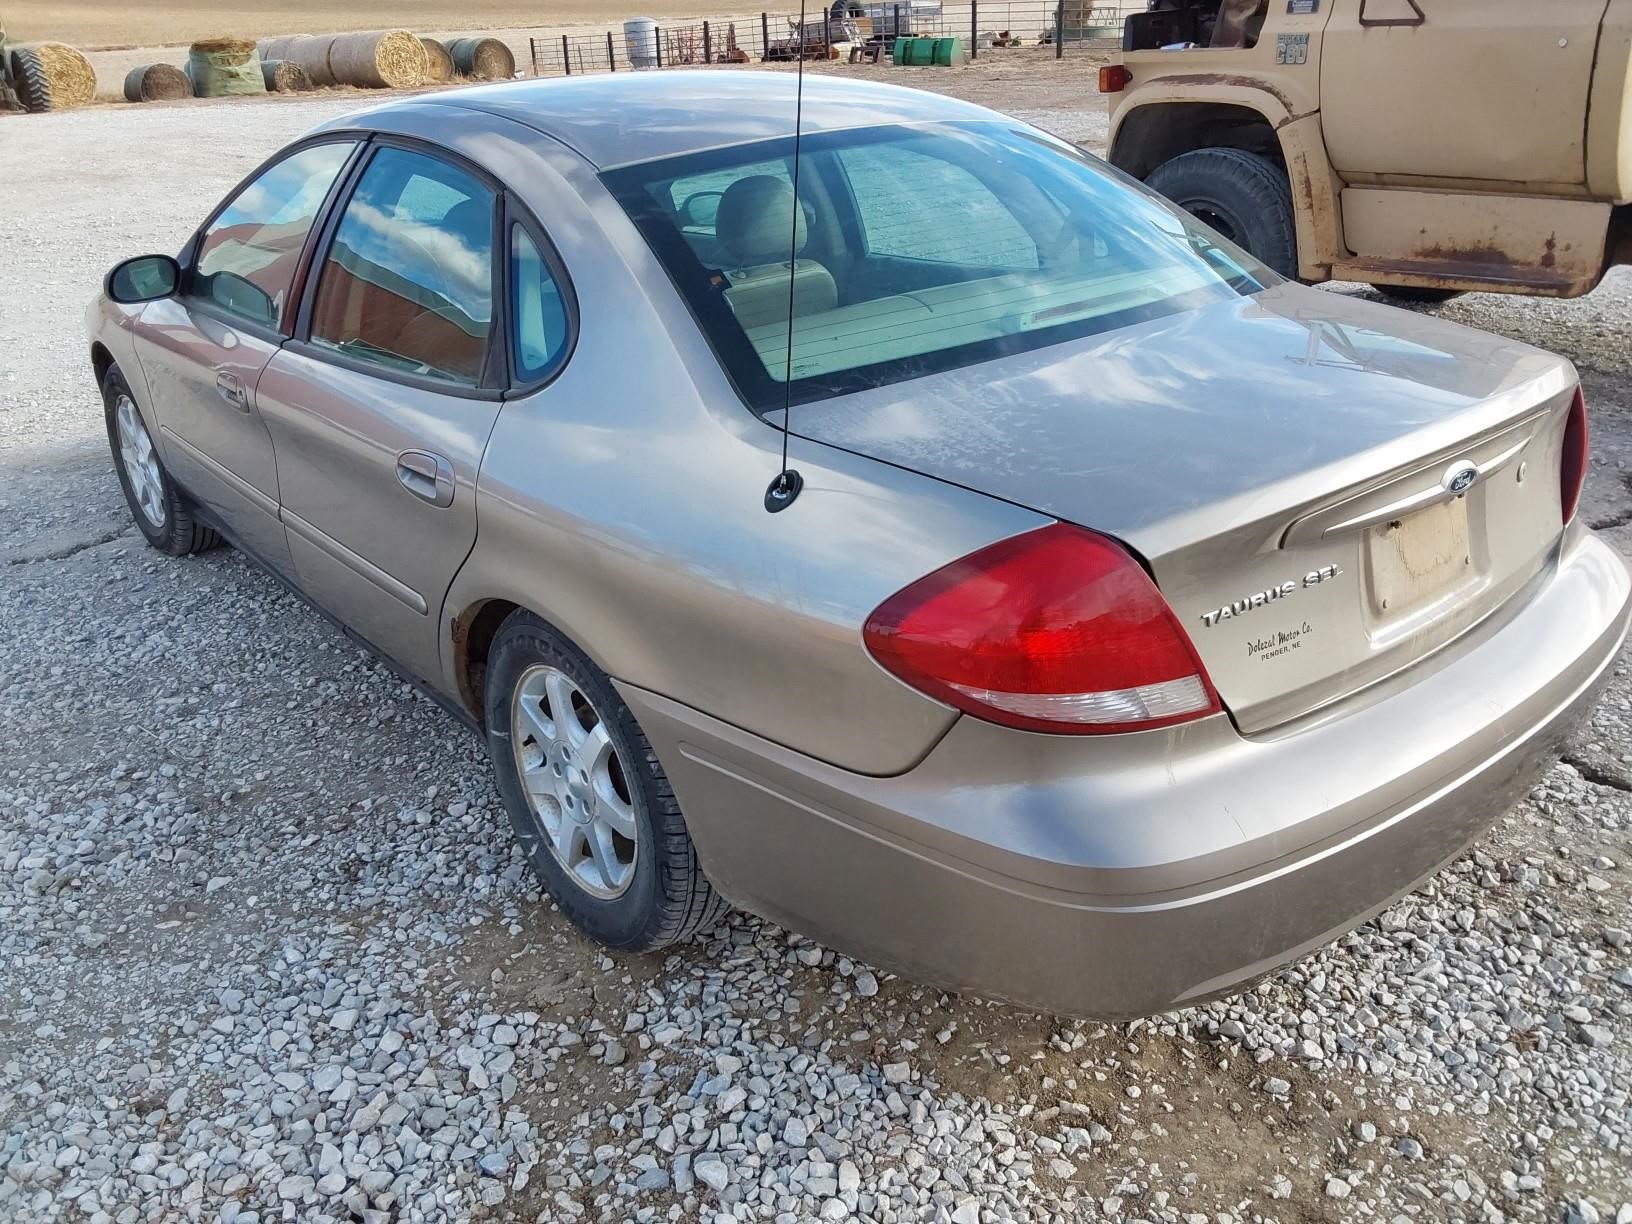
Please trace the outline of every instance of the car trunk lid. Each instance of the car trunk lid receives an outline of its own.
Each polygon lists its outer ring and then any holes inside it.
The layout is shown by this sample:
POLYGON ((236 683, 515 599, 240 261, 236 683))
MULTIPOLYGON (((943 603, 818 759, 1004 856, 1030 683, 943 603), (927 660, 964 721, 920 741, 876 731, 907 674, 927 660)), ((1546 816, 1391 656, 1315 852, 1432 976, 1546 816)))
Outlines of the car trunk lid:
POLYGON ((956 483, 1119 538, 1146 559, 1242 731, 1266 731, 1385 678, 1449 642, 1514 596, 1537 570, 1560 534, 1559 466, 1565 420, 1577 380, 1567 362, 1533 348, 1450 324, 1299 286, 1283 285, 1255 295, 1012 358, 793 408, 793 432, 956 483))

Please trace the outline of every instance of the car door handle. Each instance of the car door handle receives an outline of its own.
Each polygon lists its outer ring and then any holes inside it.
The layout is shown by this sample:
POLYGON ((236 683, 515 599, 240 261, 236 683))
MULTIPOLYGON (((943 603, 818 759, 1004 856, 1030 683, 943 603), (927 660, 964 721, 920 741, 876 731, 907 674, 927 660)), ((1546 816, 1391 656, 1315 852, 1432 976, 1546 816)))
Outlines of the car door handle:
POLYGON ((438 507, 449 507, 454 500, 455 484, 451 462, 444 457, 423 451, 410 450, 398 454, 396 471, 399 482, 413 495, 438 507))
POLYGON ((247 413, 249 410, 247 389, 237 377, 228 373, 219 373, 216 380, 216 388, 220 397, 237 409, 247 413))

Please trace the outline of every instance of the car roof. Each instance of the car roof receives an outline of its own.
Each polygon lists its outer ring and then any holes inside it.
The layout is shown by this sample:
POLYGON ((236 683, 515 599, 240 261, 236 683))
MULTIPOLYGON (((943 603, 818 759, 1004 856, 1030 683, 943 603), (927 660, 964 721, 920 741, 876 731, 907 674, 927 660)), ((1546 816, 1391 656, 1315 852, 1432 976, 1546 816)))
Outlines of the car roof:
MULTIPOLYGON (((794 72, 727 70, 612 72, 593 76, 518 81, 418 96, 378 107, 341 123, 369 127, 367 119, 430 102, 438 106, 482 111, 525 124, 564 143, 600 170, 793 134, 797 78, 794 72)), ((810 132, 895 124, 1004 119, 989 109, 921 90, 813 73, 803 78, 802 131, 810 132)), ((436 124, 428 122, 424 136, 436 138, 436 124)))

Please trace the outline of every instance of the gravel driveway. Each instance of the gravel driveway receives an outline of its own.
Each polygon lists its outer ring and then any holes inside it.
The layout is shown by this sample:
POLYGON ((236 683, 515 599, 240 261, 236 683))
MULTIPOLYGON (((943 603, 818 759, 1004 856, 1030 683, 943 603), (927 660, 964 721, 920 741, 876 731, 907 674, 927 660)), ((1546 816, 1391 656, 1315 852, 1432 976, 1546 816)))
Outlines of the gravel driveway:
MULTIPOLYGON (((150 249, 175 250, 210 203, 277 145, 357 99, 88 110, 0 122, 0 1039, 0 1220, 877 1220, 1143 1220, 1211 1224, 1360 1218, 1632 1222, 1632 947, 1627 832, 1632 823, 1632 680, 1625 657, 1600 708, 1563 763, 1468 856, 1378 920, 1236 999, 1123 1027, 1063 1022, 922 989, 747 917, 668 957, 606 956, 584 942, 536 891, 504 821, 478 742, 229 549, 175 562, 143 547, 113 479, 80 316, 111 260, 150 249)), ((1473 296, 1444 314, 1567 353, 1583 369, 1596 444, 1584 514, 1632 551, 1632 276, 1622 273, 1584 302, 1557 303, 1473 296)), ((1073 132, 1104 131, 1096 113, 1026 110, 1073 132)))

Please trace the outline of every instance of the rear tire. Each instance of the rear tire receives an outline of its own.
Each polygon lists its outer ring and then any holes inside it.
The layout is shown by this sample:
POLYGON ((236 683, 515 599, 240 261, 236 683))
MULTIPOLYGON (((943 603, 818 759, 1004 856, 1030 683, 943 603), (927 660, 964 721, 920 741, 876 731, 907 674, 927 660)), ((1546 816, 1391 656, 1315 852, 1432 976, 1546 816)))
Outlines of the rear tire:
POLYGON ((26 47, 18 47, 11 50, 11 63, 14 88, 25 110, 31 113, 49 112, 53 106, 49 77, 35 51, 26 47))
POLYGON ((1285 277, 1297 279, 1298 267, 1294 213, 1289 180, 1284 170, 1268 158, 1234 148, 1208 148, 1183 154, 1158 166, 1145 180, 1149 186, 1285 277))
POLYGON ((500 627, 490 648, 484 688, 488 745, 498 787, 521 845, 546 891, 581 932, 612 949, 654 951, 712 926, 729 908, 705 878, 672 789, 649 741, 606 675, 543 620, 524 610, 513 613, 500 627))
POLYGON ((1397 302, 1410 304, 1427 305, 1441 304, 1462 296, 1464 291, 1412 286, 1373 284, 1372 288, 1385 297, 1397 302))
POLYGON ((109 369, 103 382, 106 423, 116 471, 134 522, 152 547, 171 556, 181 556, 218 546, 224 542, 219 533, 195 520, 191 506, 165 470, 139 406, 117 365, 109 369))

